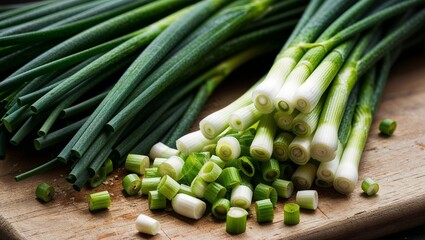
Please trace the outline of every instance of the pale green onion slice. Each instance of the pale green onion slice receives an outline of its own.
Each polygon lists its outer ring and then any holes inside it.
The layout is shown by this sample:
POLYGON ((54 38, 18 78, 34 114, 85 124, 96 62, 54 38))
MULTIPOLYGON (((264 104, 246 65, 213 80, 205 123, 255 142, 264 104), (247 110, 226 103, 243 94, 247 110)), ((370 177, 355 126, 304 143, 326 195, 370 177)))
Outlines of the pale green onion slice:
POLYGON ((184 163, 182 170, 182 177, 180 182, 183 183, 187 184, 191 184, 193 180, 198 174, 203 165, 209 160, 209 156, 204 153, 192 153, 190 154, 189 154, 184 163))
POLYGON ((217 198, 212 205, 211 212, 214 217, 218 219, 226 219, 227 212, 229 211, 230 207, 230 202, 228 199, 224 198, 217 198))
POLYGON ((150 161, 148 156, 135 154, 128 154, 128 155, 125 162, 125 169, 128 171, 142 175, 145 173, 145 168, 149 167, 150 161))
POLYGON ((379 185, 374 180, 370 178, 363 179, 361 187, 364 192, 369 196, 375 195, 379 190, 379 185))
POLYGON ((208 183, 201 178, 202 177, 196 176, 192 182, 191 185, 191 189, 194 194, 199 198, 203 198, 207 187, 208 185, 208 183))
POLYGON ((159 183, 157 190, 162 194, 168 199, 170 200, 174 198, 178 192, 180 188, 180 184, 172 178, 167 175, 166 175, 162 177, 159 183))
POLYGON ((258 223, 268 222, 272 222, 274 218, 274 207, 270 199, 265 199, 257 201, 255 203, 256 218, 258 223))
POLYGON ((144 177, 142 180, 141 185, 141 191, 142 195, 147 195, 149 191, 156 190, 157 190, 159 184, 161 180, 161 178, 159 177, 148 178, 144 177))
POLYGON ((389 119, 385 119, 381 121, 379 125, 379 131, 383 134, 389 136, 391 136, 394 132, 395 131, 397 126, 397 122, 395 120, 389 119))
POLYGON ((44 202, 49 202, 53 199, 55 191, 53 187, 50 185, 46 183, 42 183, 38 185, 35 192, 36 197, 44 202))
POLYGON ((257 160, 264 161, 268 160, 271 156, 273 151, 273 144, 274 138, 277 128, 277 127, 273 119, 273 114, 268 114, 262 116, 258 125, 256 133, 253 141, 250 147, 250 153, 253 158, 257 160))
POLYGON ((176 142, 177 149, 182 153, 186 155, 188 155, 193 152, 198 152, 202 150, 204 146, 215 143, 214 140, 210 140, 204 137, 204 136, 201 131, 194 131, 196 132, 189 133, 179 138, 176 142))
POLYGON ((310 152, 312 136, 310 135, 311 136, 303 137, 298 137, 300 136, 295 137, 289 146, 289 156, 291 160, 295 163, 299 165, 303 165, 307 163, 310 159, 310 152))
POLYGON ((301 208, 306 209, 315 210, 318 206, 318 195, 317 191, 313 190, 300 190, 302 191, 298 191, 296 195, 296 202, 301 208))
POLYGON ((156 220, 146 215, 142 214, 140 214, 137 218, 135 224, 137 231, 141 232, 142 233, 153 235, 155 235, 159 232, 160 228, 160 223, 156 220))
POLYGON ((167 175, 177 181, 182 177, 182 169, 184 164, 184 160, 177 156, 172 156, 158 166, 158 172, 160 176, 163 176, 167 175))
POLYGON ((145 173, 144 178, 160 177, 158 170, 158 168, 157 167, 153 167, 151 168, 147 168, 145 169, 145 173))
POLYGON ((234 167, 228 167, 224 169, 223 170, 221 174, 217 180, 220 184, 227 188, 232 188, 240 184, 241 180, 241 178, 238 169, 234 167))
POLYGON ((92 211, 109 208, 111 204, 111 200, 110 195, 108 191, 100 191, 102 192, 93 193, 88 195, 88 200, 89 210, 92 211))
POLYGON ((279 161, 283 162, 289 159, 289 146, 292 141, 293 141, 294 137, 291 133, 287 132, 283 132, 279 134, 278 134, 274 140, 273 145, 273 150, 272 157, 273 157, 279 161))
POLYGON ((246 222, 248 214, 248 213, 245 209, 237 207, 231 207, 228 211, 226 217, 226 232, 232 234, 238 234, 242 233, 246 231, 246 222))
POLYGON ((138 175, 133 173, 134 174, 129 174, 123 178, 122 183, 122 185, 126 193, 131 196, 136 194, 140 191, 141 187, 141 183, 140 179, 138 175))
POLYGON ((278 127, 283 130, 290 131, 292 128, 293 122, 295 118, 299 113, 299 112, 300 111, 296 110, 291 113, 290 114, 285 112, 279 111, 275 112, 274 115, 274 119, 278 127))
POLYGON ((180 184, 180 187, 178 193, 182 193, 195 197, 197 196, 192 192, 191 187, 185 184, 180 184))
POLYGON ((152 167, 154 167, 158 168, 160 164, 161 164, 167 160, 167 158, 155 158, 153 162, 152 167))
POLYGON ((171 148, 163 143, 159 142, 152 146, 149 153, 149 157, 152 159, 159 158, 168 158, 172 156, 177 156, 179 155, 179 151, 176 149, 171 148))
POLYGON ((205 163, 201 169, 198 174, 204 181, 209 182, 214 182, 220 175, 222 171, 222 168, 215 163, 211 161, 209 161, 205 163))
POLYGON ((237 110, 230 115, 229 123, 230 127, 238 131, 243 131, 247 129, 254 124, 259 120, 262 114, 261 112, 257 110, 253 103, 249 105, 248 105, 237 110))
POLYGON ((277 200, 278 196, 276 190, 272 187, 262 183, 260 183, 255 187, 254 192, 254 197, 253 197, 255 201, 266 199, 270 199, 274 207, 277 203, 277 200))
POLYGON ((167 200, 164 195, 163 195, 156 190, 152 191, 149 191, 148 196, 148 202, 149 208, 150 210, 165 209, 166 207, 167 200))
POLYGON ((113 163, 111 159, 107 159, 103 165, 105 169, 105 174, 108 175, 111 173, 112 173, 113 169, 113 163))
POLYGON ((220 184, 216 182, 209 183, 205 190, 204 195, 204 197, 208 202, 213 203, 214 203, 216 199, 220 198, 224 198, 226 194, 227 190, 225 187, 220 184))
POLYGON ((280 169, 279 162, 275 159, 270 159, 269 161, 265 161, 261 162, 261 167, 263 179, 268 182, 271 182, 277 179, 280 175, 280 169))
POLYGON ((220 138, 217 143, 216 150, 216 155, 222 159, 222 160, 227 161, 235 159, 239 157, 241 153, 241 147, 239 141, 234 137, 230 136, 226 136, 221 138, 220 138))
POLYGON ((217 145, 216 143, 212 143, 212 144, 205 145, 202 149, 201 151, 204 152, 208 152, 212 155, 215 154, 216 145, 217 145))
POLYGON ((290 198, 294 190, 294 186, 292 182, 290 181, 285 180, 281 179, 277 179, 272 183, 273 189, 274 187, 276 191, 278 196, 286 199, 290 198))
POLYGON ((313 161, 311 161, 306 164, 298 167, 293 174, 291 178, 291 180, 296 188, 300 190, 303 190, 310 189, 316 177, 317 169, 317 164, 313 161))
POLYGON ((252 158, 245 156, 243 156, 238 159, 238 167, 240 171, 241 172, 248 177, 253 177, 255 173, 256 169, 254 165, 256 163, 257 167, 258 165, 258 163, 252 158))
POLYGON ((298 204, 294 203, 286 203, 284 206, 284 223, 288 225, 294 225, 299 223, 300 221, 300 207, 298 204))
POLYGON ((173 210, 177 213, 183 216, 193 219, 199 219, 204 215, 206 208, 206 203, 201 200, 183 193, 179 193, 173 198, 171 202, 173 210))
POLYGON ((240 185, 233 188, 231 194, 230 200, 232 208, 233 207, 239 207, 244 209, 248 209, 251 205, 252 198, 253 196, 253 192, 251 188, 247 186, 243 185, 240 185))
POLYGON ((222 159, 215 155, 212 155, 210 159, 208 160, 214 162, 216 164, 221 168, 223 168, 221 169, 225 168, 226 162, 222 160, 222 159))

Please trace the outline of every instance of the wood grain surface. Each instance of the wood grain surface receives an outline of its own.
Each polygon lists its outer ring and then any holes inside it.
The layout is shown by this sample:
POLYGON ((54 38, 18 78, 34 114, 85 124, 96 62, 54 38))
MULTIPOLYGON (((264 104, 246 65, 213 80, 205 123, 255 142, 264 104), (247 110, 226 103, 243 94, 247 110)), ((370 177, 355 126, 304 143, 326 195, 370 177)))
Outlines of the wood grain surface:
MULTIPOLYGON (((65 167, 19 182, 14 182, 14 176, 49 159, 48 152, 40 153, 27 149, 8 148, 7 160, 0 161, 0 239, 129 239, 142 238, 165 239, 217 239, 221 238, 250 239, 372 239, 425 223, 425 129, 424 124, 425 108, 425 54, 421 53, 401 58, 394 67, 373 124, 360 167, 359 183, 364 177, 373 177, 380 185, 380 191, 375 197, 367 197, 361 193, 360 182, 354 193, 346 197, 330 189, 319 189, 319 208, 315 211, 301 211, 301 223, 295 226, 287 226, 283 224, 283 202, 294 202, 294 196, 288 200, 279 200, 273 223, 265 224, 258 224, 255 219, 255 212, 251 209, 246 232, 235 236, 227 234, 225 230, 225 222, 214 220, 208 211, 201 220, 195 221, 175 214, 170 207, 163 211, 149 211, 146 196, 127 196, 122 192, 121 181, 126 172, 122 169, 118 169, 108 178, 107 183, 96 189, 86 189, 76 193, 64 179, 68 171, 65 167), (107 210, 91 213, 88 208, 85 196, 93 191, 108 190, 112 195, 112 206, 107 210), (140 212, 149 215, 160 221, 162 230, 154 237, 137 233, 134 222, 140 212), (54 201, 44 204, 36 200, 34 193, 36 186, 43 181, 54 185, 56 191, 54 201), (378 121, 388 116, 398 121, 398 127, 394 135, 388 138, 378 135, 378 121)), ((248 79, 258 78, 265 68, 257 70, 253 76, 247 77, 246 72, 257 65, 253 63, 232 76, 229 82, 220 87, 204 109, 202 116, 226 104, 244 91, 249 84, 248 79)))

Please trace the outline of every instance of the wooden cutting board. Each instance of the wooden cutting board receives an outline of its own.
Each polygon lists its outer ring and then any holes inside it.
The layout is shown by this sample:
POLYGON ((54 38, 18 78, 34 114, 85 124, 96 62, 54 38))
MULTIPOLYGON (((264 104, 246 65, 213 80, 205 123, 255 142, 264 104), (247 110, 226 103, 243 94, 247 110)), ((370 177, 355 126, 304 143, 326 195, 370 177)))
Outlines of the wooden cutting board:
MULTIPOLYGON (((87 189, 76 193, 64 179, 69 170, 62 168, 17 183, 12 179, 16 174, 35 166, 50 158, 47 153, 40 154, 30 150, 23 150, 10 147, 7 159, 0 162, 0 239, 121 239, 150 238, 150 236, 137 233, 134 222, 138 214, 143 213, 155 218, 161 222, 161 231, 153 239, 216 239, 220 238, 291 239, 333 239, 337 238, 368 239, 388 234, 425 223, 425 104, 425 53, 401 58, 394 67, 369 136, 360 167, 359 183, 354 193, 346 197, 330 189, 319 189, 319 208, 315 211, 301 211, 301 224, 289 227, 283 224, 283 202, 294 202, 294 196, 288 200, 280 200, 276 209, 273 223, 265 224, 256 223, 253 208, 249 217, 246 233, 234 236, 226 234, 224 222, 214 220, 208 211, 201 220, 195 221, 175 214, 170 208, 164 211, 149 211, 146 196, 127 196, 122 192, 121 181, 126 172, 122 169, 117 169, 108 179, 108 183, 94 190, 87 189), (108 190, 112 195, 112 206, 107 210, 93 213, 89 212, 85 196, 93 191, 108 190), (34 191, 39 182, 47 182, 55 186, 56 192, 54 201, 44 204, 35 199, 34 191), (394 136, 387 138, 378 135, 378 121, 386 117, 398 120, 398 127, 394 136), (368 197, 361 193, 360 182, 364 177, 373 177, 380 185, 379 195, 368 197)), ((219 108, 238 96, 249 84, 245 81, 260 75, 248 76, 241 71, 231 77, 229 82, 220 87, 210 100, 202 115, 219 108)), ((252 63, 246 70, 256 66, 252 63)))

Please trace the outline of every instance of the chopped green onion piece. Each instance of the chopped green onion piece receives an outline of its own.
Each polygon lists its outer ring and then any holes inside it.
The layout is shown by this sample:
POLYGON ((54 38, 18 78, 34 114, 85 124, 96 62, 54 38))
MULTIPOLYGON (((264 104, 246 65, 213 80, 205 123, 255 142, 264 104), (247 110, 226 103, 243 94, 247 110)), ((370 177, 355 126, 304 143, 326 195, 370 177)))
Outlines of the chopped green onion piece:
POLYGON ((153 162, 152 167, 154 167, 158 168, 160 164, 166 161, 168 159, 166 158, 155 158, 153 162))
POLYGON ((185 135, 176 140, 176 145, 178 150, 182 153, 186 155, 187 155, 194 152, 198 152, 202 150, 204 146, 215 143, 213 140, 210 140, 204 137, 204 136, 200 130, 193 132, 185 135))
POLYGON ((218 219, 226 219, 227 212, 229 211, 231 205, 229 200, 225 198, 217 198, 214 202, 211 209, 211 212, 214 217, 218 219))
POLYGON ((173 210, 177 213, 183 216, 193 219, 199 219, 204 215, 206 208, 206 203, 199 199, 183 193, 179 193, 171 200, 173 210))
POLYGON ((164 176, 167 175, 177 181, 181 179, 183 165, 185 164, 184 160, 177 156, 172 156, 158 166, 158 172, 160 176, 164 176))
POLYGON ((279 134, 278 134, 274 140, 273 145, 273 150, 272 157, 273 157, 279 161, 285 161, 289 159, 289 146, 292 141, 294 137, 291 133, 287 132, 283 132, 279 134))
POLYGON ((262 116, 258 125, 254 140, 250 146, 250 155, 255 159, 261 161, 267 161, 271 157, 273 150, 273 143, 275 135, 277 128, 276 124, 274 121, 272 114, 268 114, 262 116))
POLYGON ((221 168, 215 163, 211 161, 209 161, 205 163, 198 174, 204 181, 209 182, 214 182, 220 175, 222 171, 222 168, 221 168))
POLYGON ((311 161, 306 164, 298 167, 291 177, 291 180, 296 188, 300 190, 303 190, 310 189, 316 177, 317 171, 317 165, 311 161))
POLYGON ((207 187, 208 186, 208 182, 204 181, 200 176, 196 176, 192 182, 191 185, 191 189, 194 194, 199 198, 203 198, 207 187))
POLYGON ((177 149, 174 149, 169 147, 163 143, 159 142, 157 143, 151 147, 149 154, 149 156, 151 159, 160 158, 168 158, 172 156, 178 156, 179 152, 177 149))
POLYGON ((160 193, 164 195, 167 199, 171 200, 178 192, 180 188, 180 184, 172 178, 167 175, 166 175, 162 177, 157 189, 160 193))
POLYGON ((255 207, 257 222, 259 223, 268 222, 272 222, 274 218, 274 207, 270 199, 264 199, 255 202, 255 207))
POLYGON ((317 208, 318 204, 318 195, 317 191, 313 190, 300 190, 302 191, 298 191, 296 195, 296 203, 302 208, 307 209, 314 210, 317 208))
POLYGON ((280 175, 280 169, 279 162, 275 159, 270 159, 269 161, 265 161, 261 162, 261 166, 262 174, 264 180, 270 182, 276 180, 280 175))
POLYGON ((149 167, 149 162, 150 164, 149 157, 147 156, 135 154, 128 154, 128 155, 125 162, 125 169, 128 171, 142 175, 145 173, 145 168, 149 167))
POLYGON ((96 173, 90 180, 90 187, 95 188, 99 186, 105 181, 106 177, 106 167, 101 167, 96 173))
POLYGON ((226 136, 221 138, 220 138, 217 143, 216 150, 216 155, 222 159, 222 160, 227 161, 235 159, 239 157, 241 153, 241 147, 239 141, 234 137, 230 136, 226 136))
POLYGON ((242 173, 248 177, 253 177, 255 173, 255 169, 254 162, 258 164, 255 159, 245 156, 243 156, 238 159, 238 165, 239 169, 242 173))
POLYGON ((294 190, 294 186, 292 182, 290 181, 285 180, 281 179, 277 179, 272 183, 273 189, 274 187, 276 191, 278 196, 286 199, 290 198, 294 190))
POLYGON ((88 194, 88 198, 89 210, 92 211, 108 208, 109 208, 111 204, 111 200, 110 195, 108 191, 100 191, 102 192, 93 193, 89 195, 88 194))
POLYGON ((370 178, 367 178, 363 180, 361 187, 364 192, 369 196, 375 195, 379 190, 379 185, 374 180, 370 178))
POLYGON ((208 152, 212 155, 213 154, 215 154, 216 145, 217 145, 216 143, 212 143, 212 144, 205 145, 202 149, 202 152, 208 152))
POLYGON ((158 168, 157 167, 153 167, 151 168, 147 168, 145 169, 145 173, 144 178, 147 178, 160 177, 158 170, 158 168))
POLYGON ((397 126, 397 122, 395 120, 389 119, 385 119, 380 122, 379 129, 381 133, 387 135, 387 136, 391 136, 394 132, 395 131, 397 126))
POLYGON ((222 160, 222 159, 215 155, 212 155, 210 159, 208 160, 213 162, 215 163, 221 168, 223 169, 225 167, 226 163, 226 162, 222 160))
POLYGON ((258 121, 261 116, 261 112, 256 109, 254 104, 252 102, 251 104, 241 108, 235 111, 230 115, 229 119, 229 123, 230 127, 236 130, 240 131, 244 131, 258 121))
POLYGON ((159 184, 161 180, 161 178, 159 177, 148 178, 144 177, 142 180, 141 185, 142 195, 147 195, 149 191, 157 190, 159 184))
POLYGON ((203 165, 208 161, 209 157, 210 156, 203 153, 192 153, 190 154, 189 154, 184 163, 182 170, 182 175, 181 182, 189 185, 198 174, 203 165))
POLYGON ((138 175, 133 173, 134 174, 129 174, 123 178, 122 183, 122 185, 126 193, 131 196, 136 194, 140 191, 141 187, 141 183, 140 179, 138 175))
POLYGON ((254 200, 256 201, 266 199, 270 199, 274 207, 277 203, 277 200, 278 196, 276 190, 272 187, 262 183, 260 183, 255 187, 254 192, 254 200))
POLYGON ((153 235, 155 235, 159 232, 160 228, 160 223, 156 220, 146 215, 142 214, 140 214, 137 218, 135 223, 136 227, 137 230, 142 233, 153 235))
POLYGON ((294 203, 288 203, 284 205, 284 223, 288 225, 295 225, 299 223, 300 221, 300 207, 298 204, 294 203))
POLYGON ((46 183, 42 183, 38 185, 35 192, 37 198, 43 201, 44 202, 49 202, 53 199, 55 191, 53 187, 46 183))
POLYGON ((106 175, 110 175, 108 174, 112 173, 113 169, 113 163, 111 159, 107 159, 104 164, 105 170, 106 175))
POLYGON ((285 180, 290 180, 294 171, 294 166, 290 163, 282 163, 278 166, 280 166, 280 177, 278 178, 285 180))
POLYGON ((178 193, 182 193, 195 197, 197 196, 192 192, 191 187, 185 184, 180 184, 180 187, 178 193))
POLYGON ((295 137, 289 146, 289 156, 291 160, 295 163, 299 165, 303 165, 307 163, 310 159, 311 154, 310 153, 312 137, 313 137, 311 134, 310 136, 303 137, 299 137, 299 136, 295 137))
POLYGON ((156 190, 152 191, 149 191, 148 196, 149 209, 152 210, 161 209, 165 209, 166 207, 166 200, 167 200, 164 195, 163 195, 156 190))
POLYGON ((232 189, 230 200, 232 208, 233 207, 239 207, 244 209, 248 209, 251 205, 251 203, 253 195, 253 190, 248 186, 242 185, 238 185, 232 189))
POLYGON ((241 180, 241 178, 238 169, 234 167, 228 167, 224 169, 223 170, 217 181, 225 187, 228 188, 232 188, 240 184, 241 180))
POLYGON ((246 228, 246 222, 248 213, 245 209, 237 207, 231 207, 228 211, 226 217, 226 232, 232 234, 239 234, 245 232, 246 228))
POLYGON ((208 202, 213 203, 214 203, 216 199, 225 197, 227 190, 225 187, 220 184, 216 182, 209 183, 205 190, 204 197, 208 202))

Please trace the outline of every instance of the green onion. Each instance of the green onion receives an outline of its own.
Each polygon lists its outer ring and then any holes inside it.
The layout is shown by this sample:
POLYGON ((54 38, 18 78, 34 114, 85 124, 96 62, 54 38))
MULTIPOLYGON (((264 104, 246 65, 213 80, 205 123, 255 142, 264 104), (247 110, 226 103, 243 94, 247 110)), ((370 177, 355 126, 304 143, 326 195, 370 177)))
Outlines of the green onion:
POLYGON ((245 209, 237 207, 229 207, 231 208, 227 211, 226 220, 226 232, 232 234, 239 234, 245 232, 246 228, 246 222, 248 213, 245 209))
POLYGON ((222 198, 225 197, 227 189, 223 186, 220 184, 216 182, 212 182, 210 183, 209 183, 205 190, 204 194, 204 198, 209 202, 212 204, 214 203, 216 199, 222 198))
POLYGON ((284 206, 284 223, 287 225, 295 225, 299 223, 300 221, 300 207, 298 204, 294 203, 286 203, 284 206))
POLYGON ((379 190, 379 185, 374 180, 370 178, 363 179, 361 187, 364 192, 369 196, 375 195, 379 190))
POLYGON ((210 159, 208 160, 212 162, 213 162, 219 166, 219 167, 223 169, 225 167, 226 163, 226 162, 222 160, 222 159, 215 155, 211 155, 210 159))
POLYGON ((167 175, 177 181, 181 179, 183 166, 186 162, 184 160, 177 156, 172 156, 158 166, 158 172, 160 176, 164 176, 167 175))
POLYGON ((186 155, 187 155, 194 152, 198 152, 202 150, 204 146, 214 143, 216 143, 212 140, 208 140, 210 139, 205 138, 201 131, 198 131, 200 130, 187 134, 176 140, 176 145, 178 150, 182 153, 186 155))
POLYGON ((88 195, 88 200, 89 210, 92 211, 108 208, 109 208, 111 204, 111 200, 110 195, 108 191, 100 191, 102 192, 93 193, 88 195))
POLYGON ((105 162, 103 168, 104 166, 106 175, 110 175, 108 174, 112 173, 113 169, 113 163, 111 159, 107 159, 105 162))
POLYGON ((178 156, 179 152, 177 149, 174 149, 169 147, 163 143, 159 142, 152 146, 149 153, 149 157, 152 159, 161 158, 168 158, 172 156, 178 156))
POLYGON ((295 135, 300 136, 308 136, 313 134, 314 133, 319 122, 319 118, 324 104, 324 98, 323 96, 315 108, 309 113, 301 113, 299 114, 294 118, 291 130, 293 131, 295 135))
POLYGON ((206 203, 201 200, 197 198, 187 195, 188 194, 179 193, 171 200, 173 210, 177 213, 181 215, 189 218, 198 220, 199 219, 204 215, 206 208, 206 203))
POLYGON ((152 164, 152 167, 154 167, 158 168, 160 165, 161 164, 167 160, 167 158, 155 158, 152 164))
POLYGON ((271 158, 273 148, 273 142, 277 127, 273 119, 273 114, 268 114, 262 116, 258 125, 256 134, 254 139, 250 147, 250 153, 253 158, 261 161, 265 161, 271 158))
POLYGON ((53 199, 55 191, 53 187, 46 183, 42 183, 38 185, 35 192, 36 197, 44 202, 49 202, 53 199))
POLYGON ((158 168, 157 167, 153 167, 151 168, 146 168, 145 171, 144 177, 147 178, 160 177, 158 170, 158 168))
POLYGON ((193 180, 198 174, 204 164, 208 161, 209 155, 207 155, 203 153, 194 153, 196 152, 189 154, 184 163, 182 170, 182 175, 181 182, 185 183, 186 184, 191 184, 193 180))
POLYGON ((263 179, 268 182, 271 182, 277 179, 280 175, 280 171, 279 162, 275 159, 269 159, 271 160, 261 162, 261 168, 263 179))
POLYGON ((338 168, 343 151, 343 147, 341 142, 339 141, 337 150, 335 158, 333 160, 326 162, 321 162, 317 170, 317 177, 324 181, 329 182, 333 182, 338 168))
POLYGON ((141 191, 143 195, 147 195, 149 191, 157 190, 158 187, 161 181, 161 178, 159 177, 148 178, 144 177, 142 180, 141 185, 141 191))
POLYGON ((191 184, 191 189, 192 193, 193 193, 199 198, 203 198, 207 187, 208 186, 208 182, 204 181, 198 174, 193 180, 191 184))
POLYGON ((397 126, 397 122, 395 120, 389 119, 385 119, 381 121, 379 125, 379 131, 383 134, 389 136, 391 136, 395 130, 397 126))
POLYGON ((164 195, 163 195, 156 190, 152 191, 149 191, 148 194, 148 200, 149 208, 150 210, 165 209, 166 207, 167 200, 164 195))
MULTIPOLYGON (((168 199, 170 200, 174 198, 174 197, 178 192, 180 188, 180 184, 172 178, 167 175, 166 175, 162 177, 157 188, 158 191, 162 194, 168 199)), ((152 179, 154 178, 149 178, 152 179)))
POLYGON ((291 180, 296 188, 302 190, 306 189, 310 189, 316 177, 318 163, 316 161, 312 160, 306 164, 298 167, 292 175, 291 180))
POLYGON ((106 169, 105 167, 101 167, 96 173, 90 180, 90 187, 95 188, 101 185, 106 179, 107 174, 106 173, 106 169))
POLYGON ((216 146, 216 155, 221 159, 225 161, 227 161, 235 159, 239 157, 241 152, 241 147, 239 141, 234 137, 230 136, 226 136, 219 139, 216 146))
POLYGON ((140 179, 138 175, 133 173, 134 174, 129 174, 124 177, 122 181, 122 185, 126 193, 131 196, 136 194, 140 191, 141 187, 141 183, 140 179))
POLYGON ((317 208, 318 204, 318 195, 317 191, 313 190, 301 190, 303 191, 298 191, 296 195, 296 203, 302 208, 307 209, 314 210, 317 208))
POLYGON ((286 131, 290 131, 292 128, 294 119, 299 113, 299 111, 297 110, 289 114, 281 111, 276 111, 274 114, 274 119, 276 123, 279 128, 286 131))
POLYGON ((212 215, 216 218, 219 219, 226 219, 227 213, 231 207, 230 202, 228 199, 224 198, 217 198, 213 203, 211 210, 212 215))
POLYGON ((249 177, 253 177, 256 171, 256 169, 259 169, 259 165, 257 162, 257 161, 250 157, 243 156, 237 159, 238 163, 238 167, 241 172, 246 176, 249 177))
POLYGON ((217 180, 217 182, 227 188, 233 188, 237 186, 241 183, 241 178, 238 169, 234 167, 228 167, 224 169, 220 175, 217 180))
POLYGON ((311 142, 313 137, 312 135, 304 137, 296 136, 291 143, 288 148, 289 150, 289 156, 291 160, 295 163, 299 165, 303 165, 307 163, 310 159, 311 154, 310 152, 311 146, 311 142))
POLYGON ((244 209, 248 209, 251 205, 251 204, 253 193, 252 189, 250 187, 243 185, 238 185, 232 189, 230 200, 232 208, 233 207, 239 207, 244 209))
POLYGON ((274 140, 273 145, 273 150, 272 157, 276 159, 281 162, 285 161, 289 159, 289 146, 292 141, 295 137, 290 133, 286 132, 282 132, 277 135, 274 140))
POLYGON ((196 197, 196 196, 192 191, 190 186, 184 184, 180 184, 180 187, 178 193, 183 193, 191 196, 196 197))
POLYGON ((238 109, 231 114, 229 118, 229 123, 230 127, 234 129, 239 131, 243 131, 247 129, 258 121, 262 115, 261 112, 256 109, 253 103, 251 103, 251 104, 238 109))
POLYGON ((222 168, 215 163, 211 161, 207 161, 202 167, 198 174, 204 181, 209 182, 214 182, 220 175, 222 171, 222 168))
POLYGON ((137 218, 135 224, 137 231, 138 231, 142 233, 153 235, 156 235, 159 231, 161 227, 159 222, 156 220, 146 215, 142 214, 140 214, 137 218))
POLYGON ((285 180, 281 179, 276 179, 272 184, 273 187, 276 191, 278 196, 286 199, 290 198, 294 190, 294 184, 290 181, 285 180))
POLYGON ((274 206, 270 200, 271 199, 266 199, 262 200, 259 200, 255 202, 255 206, 256 218, 258 223, 269 222, 273 222, 274 216, 274 206))
POLYGON ((273 204, 274 207, 277 203, 278 196, 276 190, 272 187, 262 183, 261 183, 257 185, 254 190, 254 195, 253 199, 256 201, 266 199, 270 199, 273 204))
POLYGON ((278 166, 280 166, 280 174, 281 172, 279 179, 288 180, 290 180, 294 171, 294 167, 293 164, 289 163, 282 163, 278 166))
POLYGON ((125 169, 128 171, 136 173, 140 175, 143 175, 145 172, 145 168, 149 167, 150 161, 149 162, 149 157, 143 155, 133 154, 128 154, 125 163, 125 169))

